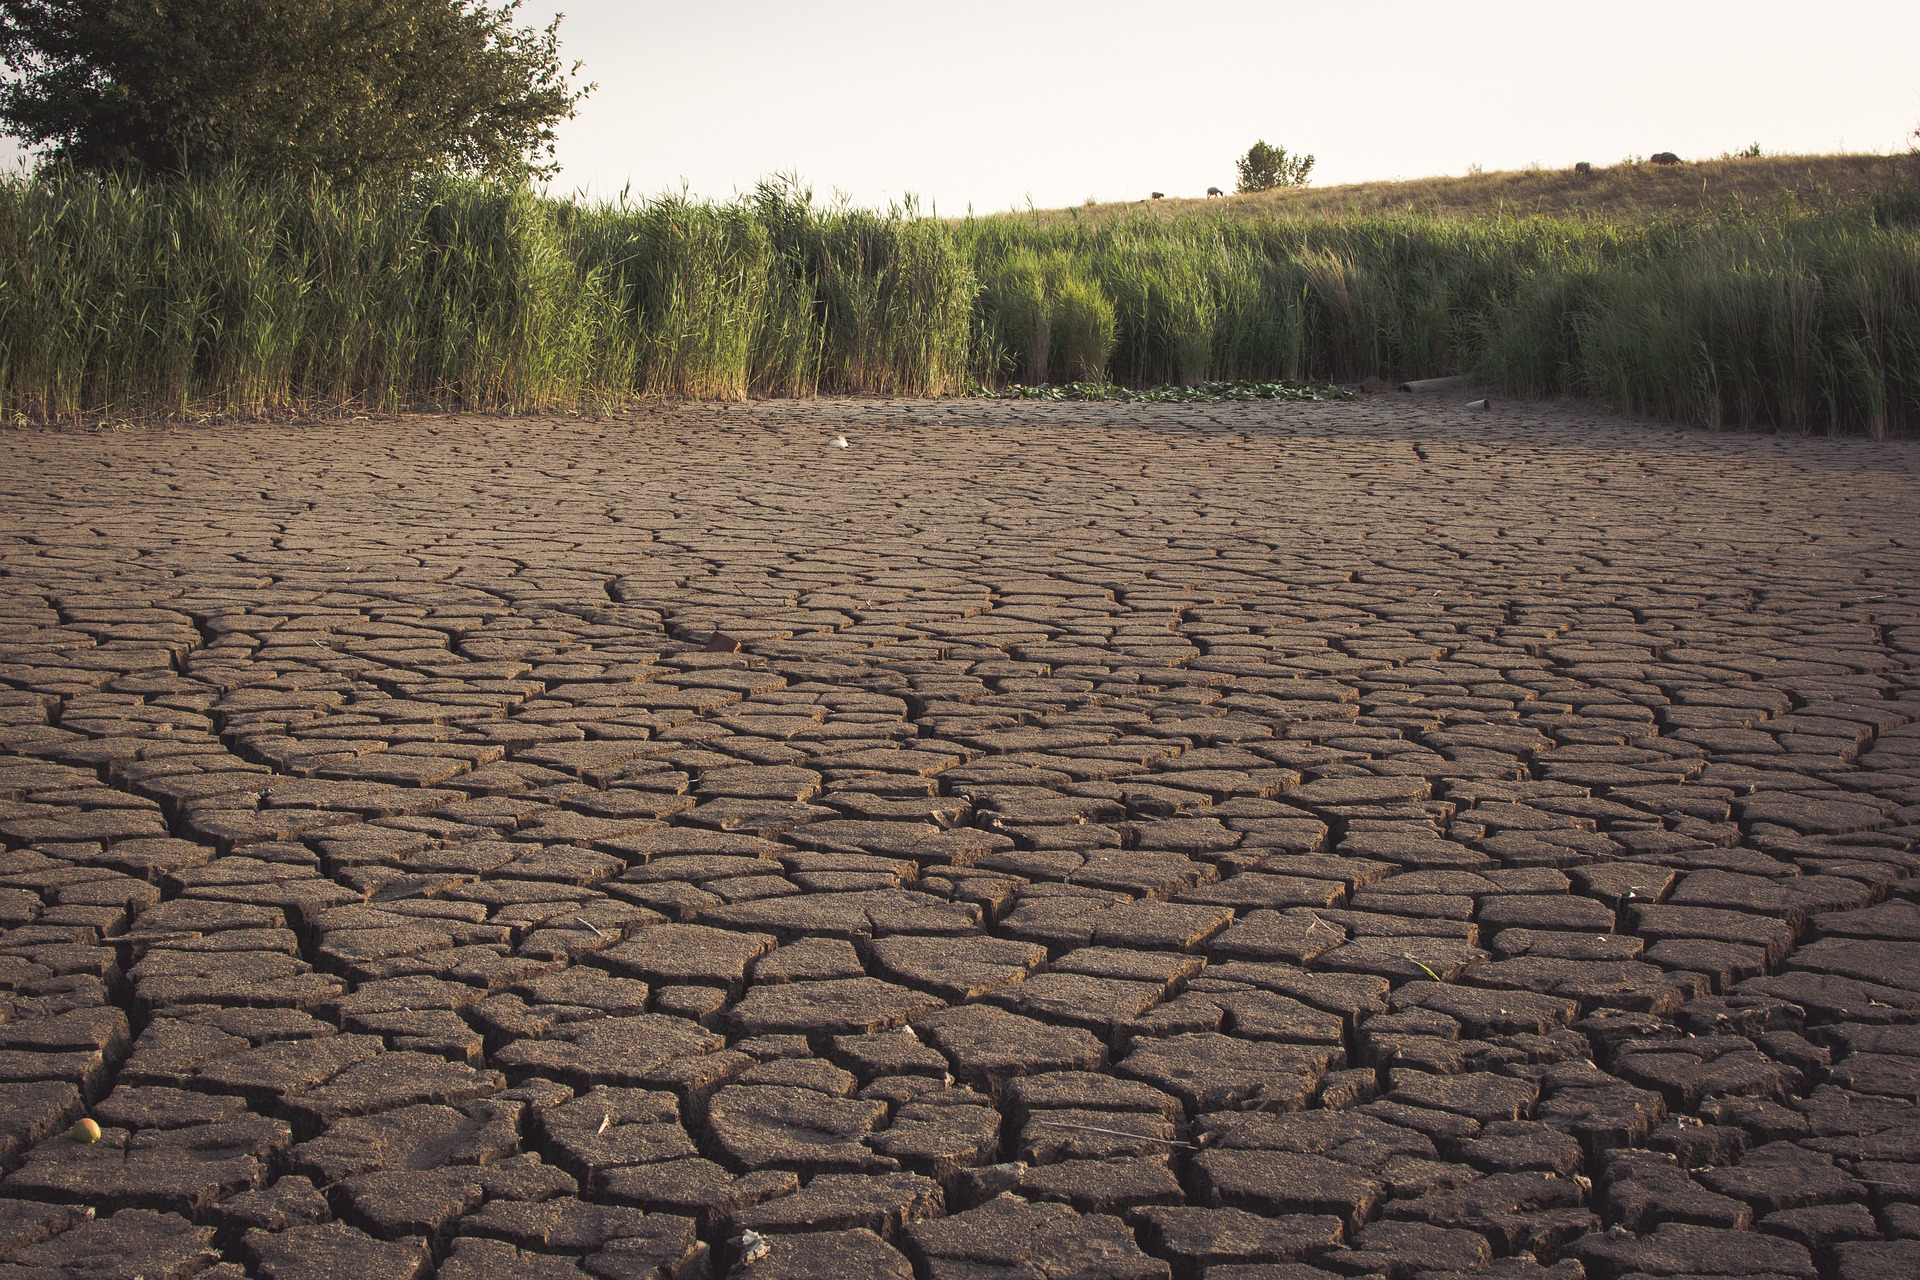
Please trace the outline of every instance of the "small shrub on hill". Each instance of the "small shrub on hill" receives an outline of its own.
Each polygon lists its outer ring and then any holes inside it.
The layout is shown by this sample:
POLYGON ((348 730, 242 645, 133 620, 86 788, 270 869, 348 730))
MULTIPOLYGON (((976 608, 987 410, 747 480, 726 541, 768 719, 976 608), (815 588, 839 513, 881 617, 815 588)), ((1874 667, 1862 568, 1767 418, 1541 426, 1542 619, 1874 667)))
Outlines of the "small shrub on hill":
POLYGON ((1284 147, 1273 147, 1261 140, 1256 142, 1236 164, 1238 175, 1237 191, 1242 194, 1261 192, 1283 187, 1302 187, 1307 185, 1316 158, 1312 155, 1289 155, 1284 147))

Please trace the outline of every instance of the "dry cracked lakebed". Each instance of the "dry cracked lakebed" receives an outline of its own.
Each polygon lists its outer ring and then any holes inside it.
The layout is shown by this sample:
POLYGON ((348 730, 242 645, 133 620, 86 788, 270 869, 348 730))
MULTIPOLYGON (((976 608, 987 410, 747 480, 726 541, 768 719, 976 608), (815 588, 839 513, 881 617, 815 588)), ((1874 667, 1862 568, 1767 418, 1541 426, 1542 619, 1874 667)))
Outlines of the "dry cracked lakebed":
POLYGON ((1920 1272, 1920 444, 1701 433, 1550 406, 1467 413, 1384 396, 1342 404, 1139 406, 874 401, 642 407, 617 420, 409 418, 353 423, 0 433, 0 1280, 918 1277, 922 1280, 1618 1280, 1676 1276, 1888 1280, 1920 1272))

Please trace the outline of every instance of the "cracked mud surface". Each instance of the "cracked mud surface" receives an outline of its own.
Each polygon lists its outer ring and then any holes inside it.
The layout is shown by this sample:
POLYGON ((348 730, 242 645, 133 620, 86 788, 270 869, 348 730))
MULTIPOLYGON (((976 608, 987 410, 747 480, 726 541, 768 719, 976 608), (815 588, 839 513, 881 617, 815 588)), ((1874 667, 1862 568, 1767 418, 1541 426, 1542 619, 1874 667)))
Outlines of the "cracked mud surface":
POLYGON ((1131 406, 879 402, 650 407, 622 423, 429 419, 346 426, 0 434, 0 1279, 214 1277, 908 1277, 930 1280, 1760 1277, 1909 1277, 1920 1243, 1920 562, 1920 445, 1705 435, 1547 407, 1480 416, 1383 399, 1335 405, 1131 406), (66 1132, 85 1113, 104 1130, 91 1146, 66 1132))

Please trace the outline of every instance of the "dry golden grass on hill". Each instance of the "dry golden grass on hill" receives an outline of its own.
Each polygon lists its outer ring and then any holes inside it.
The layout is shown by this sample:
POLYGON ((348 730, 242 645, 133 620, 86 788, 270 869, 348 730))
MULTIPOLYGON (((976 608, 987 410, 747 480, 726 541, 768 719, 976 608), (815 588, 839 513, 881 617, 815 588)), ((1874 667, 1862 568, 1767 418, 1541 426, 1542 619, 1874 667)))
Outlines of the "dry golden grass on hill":
POLYGON ((1628 218, 1707 207, 1735 199, 1765 202, 1787 192, 1804 201, 1863 199, 1888 176, 1890 160, 1883 155, 1847 154, 1723 159, 1667 165, 1621 163, 1578 175, 1570 169, 1539 169, 1275 191, 1221 199, 1183 198, 1086 205, 1076 212, 1103 217, 1146 209, 1168 215, 1208 210, 1249 217, 1284 216, 1318 217, 1409 212, 1441 216, 1477 217, 1492 214, 1544 214, 1628 218))

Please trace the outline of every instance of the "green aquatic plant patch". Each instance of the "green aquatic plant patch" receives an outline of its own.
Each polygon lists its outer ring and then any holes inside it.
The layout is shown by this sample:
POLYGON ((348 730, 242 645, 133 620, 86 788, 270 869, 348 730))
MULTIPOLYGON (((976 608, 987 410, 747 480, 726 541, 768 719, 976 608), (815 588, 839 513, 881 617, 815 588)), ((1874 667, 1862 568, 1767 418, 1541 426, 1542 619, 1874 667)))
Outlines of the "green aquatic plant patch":
POLYGON ((1109 383, 1078 382, 1037 385, 1012 384, 991 393, 982 389, 983 394, 999 398, 1050 401, 1090 401, 1168 403, 1213 403, 1235 401, 1321 401, 1353 398, 1354 392, 1326 382, 1233 380, 1141 388, 1131 388, 1109 383))

